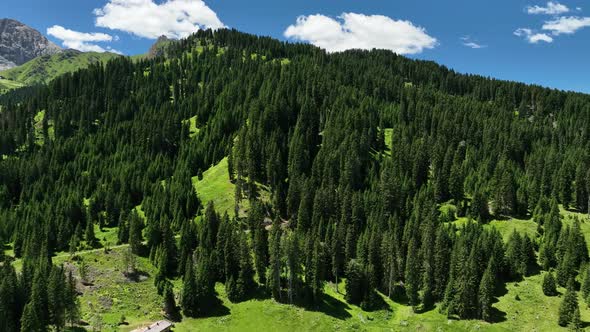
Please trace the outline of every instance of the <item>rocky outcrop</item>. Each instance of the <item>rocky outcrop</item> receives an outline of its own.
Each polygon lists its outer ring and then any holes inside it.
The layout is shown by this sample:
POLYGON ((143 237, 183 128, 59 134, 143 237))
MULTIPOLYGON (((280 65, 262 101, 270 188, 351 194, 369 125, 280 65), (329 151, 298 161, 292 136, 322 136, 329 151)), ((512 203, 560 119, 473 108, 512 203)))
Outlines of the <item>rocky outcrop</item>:
POLYGON ((25 63, 34 58, 44 55, 49 55, 61 52, 60 47, 50 41, 38 31, 15 20, 9 19, 0 19, 0 70, 8 69, 25 63))

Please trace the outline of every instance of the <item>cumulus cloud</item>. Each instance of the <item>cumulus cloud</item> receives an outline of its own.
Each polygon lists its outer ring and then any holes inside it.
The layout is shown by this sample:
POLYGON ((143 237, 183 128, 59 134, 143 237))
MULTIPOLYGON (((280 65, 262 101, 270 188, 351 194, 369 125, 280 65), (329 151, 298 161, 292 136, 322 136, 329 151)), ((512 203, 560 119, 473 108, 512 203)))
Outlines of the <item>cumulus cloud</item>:
POLYGON ((463 36, 465 37, 461 37, 462 43, 465 46, 474 49, 480 49, 488 47, 486 46, 488 45, 483 45, 473 40, 472 39, 470 36, 463 36))
POLYGON ((102 33, 85 33, 67 29, 59 25, 55 25, 47 29, 47 34, 56 38, 62 41, 62 45, 65 47, 78 50, 84 52, 104 52, 121 53, 109 47, 104 48, 96 44, 98 42, 111 42, 118 39, 118 37, 113 37, 110 35, 102 33))
POLYGON ((215 12, 208 7, 203 0, 170 0, 160 3, 150 0, 109 0, 105 6, 94 10, 96 17, 96 26, 116 30, 124 31, 143 38, 155 39, 162 35, 172 38, 184 38, 201 28, 209 28, 214 29, 223 28, 224 24, 220 20, 215 12))
POLYGON ((549 1, 546 5, 546 7, 542 7, 537 5, 533 6, 528 6, 526 9, 528 14, 537 14, 554 15, 558 15, 567 13, 571 10, 568 7, 558 2, 549 1))
POLYGON ((515 31, 514 30, 514 35, 525 38, 529 43, 536 44, 542 41, 543 42, 549 43, 553 42, 553 38, 550 36, 544 33, 537 33, 527 28, 520 28, 515 31))
POLYGON ((550 31, 553 35, 568 34, 572 34, 576 32, 576 31, 585 27, 590 27, 590 17, 579 17, 572 16, 568 17, 560 17, 554 20, 548 21, 542 26, 543 30, 550 31))
POLYGON ((427 34, 424 28, 416 26, 411 21, 395 20, 389 17, 380 15, 368 15, 353 13, 344 13, 336 19, 319 14, 298 17, 296 23, 288 27, 284 33, 285 37, 307 42, 325 49, 329 52, 338 52, 350 49, 388 49, 400 54, 415 54, 420 53, 425 49, 433 49, 437 44, 437 40, 427 34))

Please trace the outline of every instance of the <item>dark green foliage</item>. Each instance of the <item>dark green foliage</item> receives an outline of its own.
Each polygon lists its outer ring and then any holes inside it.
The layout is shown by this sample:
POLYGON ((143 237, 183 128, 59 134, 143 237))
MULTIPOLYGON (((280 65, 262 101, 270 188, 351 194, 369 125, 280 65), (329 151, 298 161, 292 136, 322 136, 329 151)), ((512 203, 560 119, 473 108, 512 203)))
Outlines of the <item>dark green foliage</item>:
POLYGON ((577 295, 575 288, 573 279, 569 279, 567 289, 559 308, 558 321, 559 326, 567 326, 570 324, 574 324, 577 328, 579 325, 579 308, 578 304, 577 295))
POLYGON ((187 265, 185 269, 185 274, 183 280, 183 286, 181 298, 181 306, 183 311, 186 316, 193 317, 198 314, 198 301, 197 286, 195 276, 192 260, 187 262, 187 265))
POLYGON ((47 286, 49 318, 49 323, 54 326, 59 332, 64 328, 66 320, 66 306, 68 302, 67 296, 68 296, 67 292, 65 274, 62 267, 53 267, 50 274, 47 286))
POLYGON ((171 319, 176 319, 178 312, 174 295, 173 285, 169 282, 167 282, 164 287, 163 295, 164 299, 163 309, 167 316, 171 319))
POLYGON ((360 304, 364 297, 366 292, 367 283, 365 273, 363 267, 360 263, 355 260, 351 260, 347 265, 346 271, 346 275, 347 279, 345 285, 345 298, 348 303, 355 304, 360 304))
POLYGON ((272 225, 270 237, 269 251, 270 263, 268 271, 267 283, 273 298, 278 301, 282 300, 281 291, 281 244, 282 232, 280 220, 275 218, 272 225))
POLYGON ((552 272, 548 272, 544 275, 543 280, 542 286, 543 292, 546 296, 556 296, 558 293, 556 287, 556 282, 552 272))
POLYGON ((479 316, 480 318, 486 321, 490 321, 492 317, 492 307, 494 296, 495 285, 493 271, 493 263, 491 259, 483 275, 479 285, 479 300, 478 298, 479 316))
MULTIPOLYGON (((329 53, 309 45, 294 45, 223 29, 203 30, 170 46, 164 57, 133 61, 125 57, 57 78, 49 84, 2 95, 0 104, 0 245, 12 240, 15 256, 24 259, 21 279, 12 271, 1 273, 0 298, 11 306, 0 303, 1 328, 39 330, 63 324, 62 309, 57 304, 59 279, 50 262, 52 254, 69 249, 73 254, 85 240, 88 246, 99 247, 93 227, 119 226, 118 243, 129 243, 133 254, 148 256, 159 272, 153 276, 171 311, 169 278, 184 276, 180 305, 188 316, 205 316, 215 301, 214 282, 223 282, 232 301, 247 299, 256 287, 255 274, 276 301, 321 304, 325 280, 337 282, 346 276, 346 300, 368 309, 378 305, 375 289, 395 299, 405 292, 412 307, 427 310, 442 299, 441 308, 451 317, 489 319, 494 288, 509 279, 519 279, 536 270, 536 249, 543 270, 556 269, 558 283, 565 284, 588 262, 588 251, 578 223, 563 228, 558 204, 587 212, 590 187, 588 122, 589 96, 460 74, 430 62, 411 60, 383 50, 329 53), (235 184, 236 218, 220 217, 211 201, 203 210, 191 179, 228 156, 228 178, 235 184), (491 220, 490 211, 499 218, 532 215, 538 225, 539 239, 513 233, 505 247, 498 232, 486 229, 480 224, 491 220), (460 230, 450 223, 456 214, 472 217, 460 230), (454 203, 453 213, 441 217, 438 203, 454 203), (188 119, 198 118, 199 132, 189 136, 188 119), (264 228, 268 216, 274 221, 269 231, 264 228)), ((71 324, 80 316, 74 289, 68 285, 64 318, 71 324)))
POLYGON ((410 240, 410 243, 408 247, 408 253, 406 262, 405 267, 405 284, 406 294, 408 298, 410 305, 415 308, 419 303, 419 297, 418 293, 420 285, 420 280, 419 271, 420 271, 418 247, 415 240, 410 240))
POLYGON ((142 232, 144 228, 144 224, 141 218, 134 209, 130 214, 129 229, 129 242, 131 249, 134 254, 138 255, 142 253, 142 245, 143 237, 142 232))

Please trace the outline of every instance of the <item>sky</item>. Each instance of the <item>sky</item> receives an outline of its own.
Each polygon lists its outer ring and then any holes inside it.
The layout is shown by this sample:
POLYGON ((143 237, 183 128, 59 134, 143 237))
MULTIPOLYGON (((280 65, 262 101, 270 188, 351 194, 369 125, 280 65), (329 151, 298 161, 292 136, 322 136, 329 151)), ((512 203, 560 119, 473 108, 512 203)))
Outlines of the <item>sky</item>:
POLYGON ((590 93, 590 2, 579 0, 548 1, 530 0, 414 0, 410 1, 390 0, 247 0, 2 0, 0 16, 16 19, 40 31, 60 46, 85 51, 107 51, 130 55, 145 53, 158 36, 163 35, 173 38, 182 38, 201 28, 235 28, 244 32, 273 37, 286 41, 311 43, 333 53, 355 48, 372 49, 388 49, 408 57, 435 61, 459 72, 542 85, 555 88, 590 93))

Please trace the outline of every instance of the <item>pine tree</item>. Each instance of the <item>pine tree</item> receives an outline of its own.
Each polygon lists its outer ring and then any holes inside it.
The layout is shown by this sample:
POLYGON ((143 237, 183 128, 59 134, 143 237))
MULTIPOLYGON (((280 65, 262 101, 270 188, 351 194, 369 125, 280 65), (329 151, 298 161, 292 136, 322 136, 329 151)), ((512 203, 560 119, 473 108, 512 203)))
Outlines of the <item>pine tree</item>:
POLYGON ((53 267, 49 279, 47 287, 49 315, 51 324, 54 325, 57 331, 61 331, 65 325, 65 315, 66 309, 65 304, 67 303, 66 294, 66 283, 63 268, 53 267))
POLYGON ((130 247, 134 255, 139 255, 142 253, 142 249, 143 245, 142 246, 143 237, 142 233, 144 228, 144 224, 141 218, 134 209, 130 215, 129 228, 129 241, 130 247))
POLYGON ((556 296, 557 294, 556 284, 555 279, 552 272, 548 272, 544 275, 543 280, 542 286, 543 292, 546 296, 556 296))
POLYGON ((569 279, 567 289, 565 295, 559 308, 558 323, 561 326, 567 326, 573 322, 574 324, 574 316, 576 309, 579 315, 579 309, 576 291, 575 292, 574 279, 569 279))
POLYGON ((258 278, 258 282, 263 285, 266 283, 266 272, 269 261, 269 254, 268 233, 262 226, 258 226, 254 228, 254 237, 253 241, 254 253, 255 268, 258 278))
POLYGON ((194 269, 192 261, 187 261, 187 265, 185 269, 185 274, 183 280, 183 286, 181 300, 181 306, 183 311, 186 316, 191 317, 195 317, 198 311, 197 308, 199 304, 198 301, 197 292, 198 292, 195 278, 194 269))
POLYGON ((90 248, 94 248, 97 244, 97 240, 95 236, 94 228, 94 224, 89 220, 88 219, 85 234, 85 239, 87 244, 90 248))
POLYGON ((270 237, 269 253, 270 257, 270 262, 268 276, 267 281, 273 298, 277 301, 281 301, 281 242, 282 232, 279 218, 277 217, 274 221, 272 225, 270 237))
POLYGON ((241 300, 246 299, 253 290, 255 290, 256 285, 254 279, 255 272, 253 266, 251 252, 245 233, 241 232, 239 238, 240 257, 239 264, 240 269, 237 282, 242 289, 242 295, 241 300))
POLYGON ((72 326, 79 321, 80 317, 80 304, 77 295, 76 281, 73 275, 71 269, 68 273, 67 281, 65 291, 65 299, 66 317, 66 321, 72 326))
POLYGON ((418 259, 418 248, 415 239, 411 239, 408 248, 408 252, 406 260, 405 271, 405 288, 409 303, 415 310, 417 305, 419 304, 419 296, 418 292, 420 283, 420 277, 419 273, 420 271, 420 267, 418 259))
POLYGON ((166 314, 167 317, 174 320, 178 314, 177 309, 175 298, 174 295, 173 286, 169 281, 165 283, 163 295, 164 293, 164 300, 163 309, 166 314))
POLYGON ((347 265, 346 272, 345 295, 345 299, 347 303, 359 305, 364 297, 366 280, 363 267, 359 262, 355 260, 351 260, 347 265))
POLYGON ((44 332, 45 328, 43 324, 38 315, 35 303, 33 301, 29 301, 25 306, 23 314, 21 320, 21 332, 44 332))
POLYGON ((490 260, 481 280, 479 287, 479 317, 486 321, 491 321, 492 317, 492 305, 494 297, 494 291, 495 285, 494 276, 492 271, 493 267, 493 262, 490 260))

